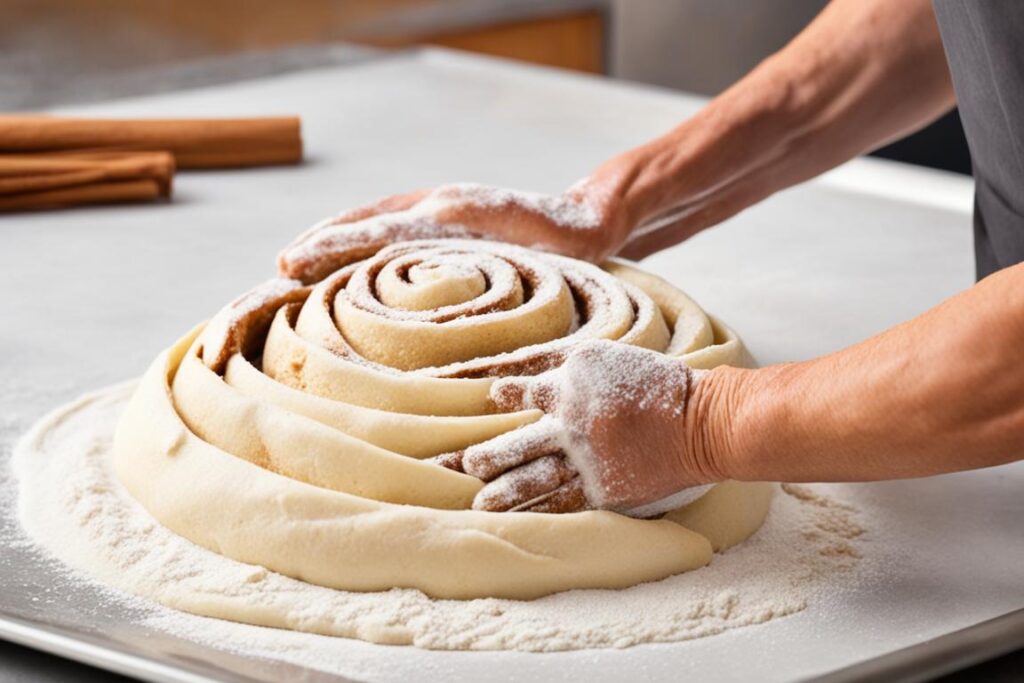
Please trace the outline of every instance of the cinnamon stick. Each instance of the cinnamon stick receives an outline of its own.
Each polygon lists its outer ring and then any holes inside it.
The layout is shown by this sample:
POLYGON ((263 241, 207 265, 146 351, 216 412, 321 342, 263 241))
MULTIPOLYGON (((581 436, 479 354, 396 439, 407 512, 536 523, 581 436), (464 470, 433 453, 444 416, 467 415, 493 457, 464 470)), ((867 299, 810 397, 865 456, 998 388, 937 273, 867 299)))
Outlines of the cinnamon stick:
POLYGON ((32 209, 57 208, 81 205, 156 200, 162 193, 157 181, 151 179, 140 180, 101 182, 38 192, 31 192, 13 195, 0 196, 0 211, 14 211, 32 209))
POLYGON ((162 196, 169 196, 175 167, 172 155, 167 152, 104 152, 76 154, 72 153, 0 154, 0 197, 104 182, 148 179, 156 181, 162 196))
POLYGON ((173 154, 179 168, 219 168, 298 163, 302 157, 302 144, 299 118, 283 117, 228 119, 99 119, 62 117, 42 115, 0 115, 0 152, 31 152, 79 149, 168 150, 173 154))

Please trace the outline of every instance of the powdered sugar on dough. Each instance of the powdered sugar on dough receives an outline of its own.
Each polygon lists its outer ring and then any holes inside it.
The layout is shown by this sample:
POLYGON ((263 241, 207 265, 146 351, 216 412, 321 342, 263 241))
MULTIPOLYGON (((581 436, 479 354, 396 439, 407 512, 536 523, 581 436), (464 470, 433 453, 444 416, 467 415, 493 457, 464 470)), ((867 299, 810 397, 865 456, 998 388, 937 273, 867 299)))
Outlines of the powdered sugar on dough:
MULTIPOLYGON (((531 601, 484 599, 466 601, 432 600, 417 590, 397 589, 380 593, 349 593, 311 585, 206 551, 163 528, 124 492, 109 468, 111 435, 132 387, 118 386, 84 397, 43 419, 20 443, 14 456, 19 485, 19 513, 25 528, 36 542, 73 569, 133 595, 176 607, 207 605, 209 614, 226 604, 257 619, 260 613, 283 613, 292 629, 435 649, 548 651, 616 647, 699 638, 792 615, 856 583, 866 542, 861 513, 836 499, 843 487, 783 486, 784 495, 777 495, 765 526, 745 543, 716 557, 709 567, 629 589, 570 591, 531 601)), ((155 609, 146 623, 215 647, 341 673, 344 663, 338 639, 257 627, 155 609)))

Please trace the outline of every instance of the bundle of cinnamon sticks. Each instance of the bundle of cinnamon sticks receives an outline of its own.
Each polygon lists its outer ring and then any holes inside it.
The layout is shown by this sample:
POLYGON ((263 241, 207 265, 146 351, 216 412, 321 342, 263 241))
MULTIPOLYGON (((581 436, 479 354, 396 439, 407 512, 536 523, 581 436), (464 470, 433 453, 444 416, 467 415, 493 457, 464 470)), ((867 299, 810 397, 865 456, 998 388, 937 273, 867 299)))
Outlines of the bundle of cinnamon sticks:
POLYGON ((299 118, 291 117, 236 119, 149 119, 145 120, 72 118, 41 115, 0 115, 0 211, 63 207, 87 204, 151 200, 170 197, 175 169, 233 168, 298 163, 303 158, 299 118))

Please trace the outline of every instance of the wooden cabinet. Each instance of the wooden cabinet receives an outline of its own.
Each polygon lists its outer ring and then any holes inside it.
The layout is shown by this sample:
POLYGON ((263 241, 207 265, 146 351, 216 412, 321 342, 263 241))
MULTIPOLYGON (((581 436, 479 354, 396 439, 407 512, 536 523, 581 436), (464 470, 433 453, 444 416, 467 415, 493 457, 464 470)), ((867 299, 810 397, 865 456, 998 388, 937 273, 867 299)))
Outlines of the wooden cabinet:
POLYGON ((474 27, 450 32, 441 31, 419 35, 402 35, 367 39, 368 43, 381 46, 404 46, 416 44, 430 44, 535 63, 593 73, 605 73, 604 16, 602 12, 591 10, 550 17, 514 21, 474 27))
POLYGON ((339 41, 386 47, 431 44, 589 72, 604 72, 607 0, 534 2, 519 0, 291 0, 78 0, 0 0, 0 43, 26 49, 25 40, 35 41, 37 51, 46 51, 47 59, 79 65, 83 71, 114 71, 240 52, 339 41))

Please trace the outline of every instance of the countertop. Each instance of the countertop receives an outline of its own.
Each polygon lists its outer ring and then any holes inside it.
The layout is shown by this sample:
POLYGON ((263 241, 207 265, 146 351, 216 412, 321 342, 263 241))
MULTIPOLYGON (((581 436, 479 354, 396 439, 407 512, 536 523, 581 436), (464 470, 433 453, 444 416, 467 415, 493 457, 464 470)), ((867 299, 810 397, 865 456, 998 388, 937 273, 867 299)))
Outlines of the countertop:
MULTIPOLYGON (((138 374, 163 345, 250 284, 273 272, 273 256, 293 235, 325 215, 395 192, 463 179, 540 191, 558 191, 615 152, 640 143, 697 110, 702 99, 638 86, 431 50, 161 96, 75 107, 77 113, 103 115, 234 115, 299 112, 308 148, 308 162, 299 168, 183 174, 170 205, 87 209, 0 217, 0 357, 5 358, 4 387, 0 389, 0 467, 17 435, 42 413, 82 392, 138 374)), ((969 179, 875 160, 858 160, 816 181, 779 195, 677 248, 648 259, 644 266, 669 278, 743 334, 754 354, 763 363, 812 357, 851 343, 908 318, 972 283, 969 179)), ((856 646, 876 655, 1024 607, 1022 592, 1008 594, 983 578, 969 590, 947 575, 948 604, 925 604, 926 586, 908 589, 920 614, 902 613, 894 604, 875 633, 863 633, 856 646)), ((978 489, 998 473, 970 473, 913 484, 924 504, 956 486, 978 489)), ((998 522, 1014 510, 985 508, 984 500, 965 505, 945 526, 950 534, 965 533, 988 519, 998 522)), ((32 670, 53 660, 7 646, 0 648, 0 680, 22 680, 26 660, 32 670)), ((858 660, 842 653, 824 658, 817 668, 772 669, 777 678, 787 669, 809 675, 858 660)), ((907 484, 876 485, 880 502, 905 505, 907 484)), ((665 650, 652 651, 649 674, 666 674, 665 650)), ((709 639, 715 648, 746 642, 743 633, 709 639)), ((1019 537, 1008 536, 1007 558, 1021 553, 1019 537)), ((577 661, 581 673, 601 664, 599 656, 577 661)), ((1021 468, 1001 470, 1019 478, 1021 468)))

